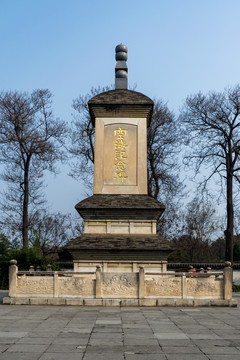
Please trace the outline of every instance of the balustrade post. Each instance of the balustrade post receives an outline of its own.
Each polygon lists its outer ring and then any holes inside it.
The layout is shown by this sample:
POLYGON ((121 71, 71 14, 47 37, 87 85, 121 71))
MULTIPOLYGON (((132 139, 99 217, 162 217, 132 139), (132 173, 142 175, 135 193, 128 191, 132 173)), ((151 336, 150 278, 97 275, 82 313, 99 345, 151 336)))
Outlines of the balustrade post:
POLYGON ((231 262, 227 261, 225 262, 224 275, 223 277, 224 281, 224 299, 227 300, 232 300, 232 271, 231 262))
POLYGON ((54 272, 53 287, 53 297, 58 297, 59 295, 59 288, 58 273, 56 272, 54 272))
POLYGON ((9 274, 9 297, 14 297, 16 296, 17 288, 17 275, 18 271, 17 262, 16 260, 12 260, 10 261, 9 274))
POLYGON ((185 273, 183 276, 182 274, 181 289, 182 295, 182 299, 185 299, 187 296, 187 279, 185 273))
POLYGON ((139 299, 141 299, 145 298, 145 271, 143 267, 141 266, 140 265, 139 272, 139 299))
POLYGON ((98 266, 96 268, 96 298, 101 298, 102 296, 102 275, 101 268, 102 267, 98 266))

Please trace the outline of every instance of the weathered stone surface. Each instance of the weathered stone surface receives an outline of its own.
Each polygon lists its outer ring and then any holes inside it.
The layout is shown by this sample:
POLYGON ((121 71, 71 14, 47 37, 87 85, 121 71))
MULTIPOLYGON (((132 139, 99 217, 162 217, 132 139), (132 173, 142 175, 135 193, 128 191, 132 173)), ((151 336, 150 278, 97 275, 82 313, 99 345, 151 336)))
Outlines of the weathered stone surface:
POLYGON ((115 298, 137 298, 138 296, 138 273, 102 273, 102 297, 115 298))
POLYGON ((102 299, 84 299, 83 304, 86 306, 102 306, 102 299))
POLYGON ((64 298, 49 298, 48 301, 48 305, 65 305, 66 299, 64 298))
POLYGON ((43 297, 48 297, 53 296, 53 277, 47 276, 22 276, 17 278, 17 284, 16 293, 21 297, 43 297))
POLYGON ((139 304, 139 303, 138 299, 123 299, 121 302, 121 306, 138 306, 139 304))
POLYGON ((10 305, 11 301, 12 300, 8 297, 4 297, 3 300, 3 304, 8 305, 10 305))
POLYGON ((192 296, 195 298, 201 298, 212 297, 216 299, 223 299, 223 279, 221 278, 217 278, 217 279, 213 276, 211 276, 207 278, 195 278, 195 277, 187 279, 187 294, 188 296, 192 296))
POLYGON ((164 298, 160 299, 162 298, 158 298, 157 301, 156 305, 161 307, 164 306, 168 306, 175 307, 176 305, 176 300, 174 299, 164 298))
POLYGON ((156 306, 157 302, 157 299, 139 299, 139 306, 156 306))
POLYGON ((48 299, 46 298, 30 298, 30 304, 33 305, 47 305, 48 303, 48 299))
POLYGON ((67 298, 66 301, 66 305, 71 305, 71 306, 75 305, 78 306, 82 306, 83 304, 83 299, 77 299, 71 298, 67 298))
POLYGON ((77 277, 60 277, 58 278, 59 284, 59 296, 63 296, 65 297, 69 296, 88 297, 95 295, 95 274, 93 274, 93 275, 77 277))
POLYGON ((14 303, 16 305, 28 305, 29 303, 29 298, 20 298, 16 297, 14 303))
POLYGON ((162 297, 160 296, 169 297, 176 297, 181 296, 181 277, 169 277, 163 276, 160 274, 158 275, 154 275, 148 274, 145 281, 146 283, 146 294, 147 296, 156 297, 162 297))
POLYGON ((103 299, 103 306, 120 306, 121 304, 121 299, 103 299))
POLYGON ((175 299, 175 302, 176 306, 180 306, 183 307, 181 306, 186 307, 184 306, 188 307, 192 307, 194 306, 194 302, 193 299, 175 299))

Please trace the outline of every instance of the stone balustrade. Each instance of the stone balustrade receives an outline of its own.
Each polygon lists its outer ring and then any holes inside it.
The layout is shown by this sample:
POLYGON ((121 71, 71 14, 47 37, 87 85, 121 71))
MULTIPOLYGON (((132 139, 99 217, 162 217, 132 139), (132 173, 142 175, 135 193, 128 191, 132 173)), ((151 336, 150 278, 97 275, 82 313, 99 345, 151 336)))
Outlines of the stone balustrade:
POLYGON ((19 303, 28 304, 39 304, 100 305, 122 305, 126 304, 131 305, 159 306, 163 305, 184 306, 203 305, 207 306, 214 305, 227 305, 233 306, 234 302, 232 299, 232 269, 227 261, 223 272, 213 272, 210 268, 196 272, 191 271, 187 272, 150 272, 141 267, 138 272, 103 272, 100 266, 97 266, 96 271, 92 272, 51 271, 50 267, 47 271, 36 271, 31 266, 29 271, 18 271, 17 262, 12 259, 9 271, 9 298, 4 299, 4 304, 15 304, 19 303))

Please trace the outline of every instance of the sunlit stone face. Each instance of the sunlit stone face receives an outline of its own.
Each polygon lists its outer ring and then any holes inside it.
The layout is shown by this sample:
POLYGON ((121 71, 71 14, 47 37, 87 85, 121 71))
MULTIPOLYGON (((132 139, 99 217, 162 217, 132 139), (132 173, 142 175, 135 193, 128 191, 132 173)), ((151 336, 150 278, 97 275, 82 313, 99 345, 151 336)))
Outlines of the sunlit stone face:
POLYGON ((146 139, 146 119, 142 118, 138 119, 120 118, 96 118, 95 153, 94 182, 94 193, 125 194, 147 194, 147 162, 146 139))

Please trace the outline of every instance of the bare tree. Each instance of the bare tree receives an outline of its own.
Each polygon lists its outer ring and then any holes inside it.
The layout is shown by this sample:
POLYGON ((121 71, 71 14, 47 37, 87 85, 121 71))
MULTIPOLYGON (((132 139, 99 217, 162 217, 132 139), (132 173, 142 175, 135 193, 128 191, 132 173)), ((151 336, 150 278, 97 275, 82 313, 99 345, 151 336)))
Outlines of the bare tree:
POLYGON ((71 214, 64 214, 60 213, 50 214, 45 210, 41 210, 43 211, 38 211, 35 215, 35 221, 33 225, 30 230, 29 242, 33 245, 40 247, 45 255, 55 252, 58 250, 74 237, 79 236, 83 231, 81 221, 80 223, 78 218, 76 222, 71 214))
POLYGON ((92 123, 88 107, 88 101, 93 97, 104 91, 108 91, 112 89, 112 87, 105 87, 91 88, 90 93, 83 96, 81 95, 77 98, 73 100, 73 108, 75 111, 73 115, 74 120, 73 120, 71 133, 70 135, 72 144, 70 148, 70 153, 74 156, 74 160, 71 165, 71 170, 70 175, 74 178, 78 180, 80 179, 84 180, 86 184, 89 184, 89 189, 92 188, 93 167, 94 161, 94 145, 95 129, 92 123))
POLYGON ((160 100, 154 99, 154 108, 151 122, 148 131, 147 146, 148 168, 148 194, 164 203, 166 209, 162 216, 158 222, 158 232, 167 239, 170 240, 175 237, 175 232, 179 230, 179 202, 182 196, 184 187, 179 177, 179 165, 178 156, 180 152, 181 140, 180 132, 181 132, 173 113, 168 109, 167 105, 160 100))
POLYGON ((181 143, 180 140, 180 131, 176 121, 172 112, 170 112, 166 104, 159 100, 154 100, 154 108, 151 122, 148 131, 147 146, 148 168, 148 194, 154 198, 163 197, 167 194, 167 197, 174 195, 179 191, 182 185, 178 178, 179 167, 177 157, 181 143))
POLYGON ((187 98, 184 110, 181 117, 186 126, 186 130, 190 151, 185 157, 190 167, 194 162, 197 174, 204 165, 210 168, 210 172, 208 177, 204 179, 203 186, 205 187, 208 182, 214 175, 218 175, 223 180, 226 187, 226 198, 227 224, 225 233, 226 241, 226 260, 233 262, 233 223, 234 219, 233 208, 233 185, 234 179, 239 185, 240 181, 239 171, 240 169, 239 155, 240 157, 240 87, 238 84, 236 87, 224 90, 222 93, 212 92, 207 95, 200 93, 187 98))
POLYGON ((9 186, 3 205, 3 209, 6 215, 5 218, 6 222, 10 222, 16 229, 20 227, 22 235, 23 246, 28 246, 28 233, 31 222, 31 216, 34 216, 34 211, 30 214, 30 209, 33 210, 43 202, 41 190, 43 184, 42 179, 45 170, 55 171, 55 164, 57 160, 62 160, 64 152, 62 147, 66 130, 66 126, 62 121, 54 119, 51 108, 51 102, 52 96, 49 90, 35 90, 31 94, 16 92, 2 92, 0 95, 0 161, 5 164, 5 171, 2 175, 2 179, 7 182, 9 186))
POLYGON ((179 236, 175 235, 174 243, 177 248, 182 251, 188 261, 194 261, 210 259, 211 256, 210 251, 210 245, 216 231, 218 227, 218 222, 215 216, 215 210, 211 203, 207 202, 204 198, 195 197, 191 202, 187 204, 186 211, 181 214, 180 218, 181 218, 178 232, 179 236))

